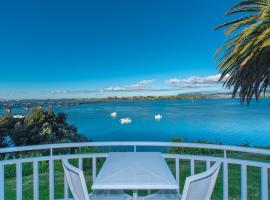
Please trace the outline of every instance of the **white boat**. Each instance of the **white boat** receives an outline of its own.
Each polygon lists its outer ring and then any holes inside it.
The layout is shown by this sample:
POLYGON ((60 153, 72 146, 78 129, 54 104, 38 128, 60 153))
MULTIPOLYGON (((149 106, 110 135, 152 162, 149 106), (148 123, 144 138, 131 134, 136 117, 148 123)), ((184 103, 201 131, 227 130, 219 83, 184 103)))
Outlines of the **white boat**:
POLYGON ((112 117, 116 117, 118 115, 116 114, 118 113, 114 112, 110 114, 111 116, 112 117))
POLYGON ((26 118, 22 115, 14 115, 13 118, 20 119, 26 118))
POLYGON ((158 114, 159 115, 155 115, 155 120, 161 120, 162 119, 162 115, 158 114))
POLYGON ((128 124, 132 122, 133 121, 129 118, 122 118, 120 121, 121 124, 128 124))

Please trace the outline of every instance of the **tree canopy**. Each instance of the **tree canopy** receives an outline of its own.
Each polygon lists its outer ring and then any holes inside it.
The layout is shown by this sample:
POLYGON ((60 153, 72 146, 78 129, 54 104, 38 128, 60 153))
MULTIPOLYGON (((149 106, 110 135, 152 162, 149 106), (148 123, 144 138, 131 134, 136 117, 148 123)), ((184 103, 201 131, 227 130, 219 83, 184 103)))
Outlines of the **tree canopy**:
POLYGON ((89 141, 86 137, 78 133, 77 129, 74 125, 70 125, 67 121, 67 116, 63 113, 59 113, 55 114, 51 109, 47 110, 41 109, 34 109, 29 115, 22 119, 11 116, 4 116, 0 117, 0 147, 3 147, 11 145, 20 146, 40 144, 57 143, 70 142, 74 142, 89 141))

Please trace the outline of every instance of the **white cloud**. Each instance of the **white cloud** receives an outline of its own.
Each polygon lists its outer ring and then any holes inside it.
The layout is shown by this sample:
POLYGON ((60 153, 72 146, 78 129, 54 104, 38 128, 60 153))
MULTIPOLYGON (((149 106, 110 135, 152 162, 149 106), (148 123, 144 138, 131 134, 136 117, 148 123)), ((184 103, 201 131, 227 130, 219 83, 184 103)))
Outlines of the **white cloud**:
POLYGON ((107 87, 100 90, 102 92, 123 92, 140 91, 144 91, 148 90, 147 86, 151 84, 156 80, 152 79, 150 80, 145 80, 138 82, 137 83, 125 86, 119 86, 107 87))
POLYGON ((54 95, 63 94, 81 94, 79 93, 83 94, 90 93, 94 93, 98 91, 96 90, 57 90, 49 92, 54 95))
POLYGON ((216 86, 224 82, 228 76, 228 75, 221 81, 219 83, 219 80, 221 76, 221 74, 216 74, 218 75, 213 75, 205 77, 199 77, 195 76, 184 79, 180 79, 174 78, 166 80, 165 83, 172 86, 176 87, 187 88, 192 88, 209 87, 216 86))
MULTIPOLYGON (((212 75, 203 77, 194 76, 182 79, 178 78, 172 78, 165 81, 166 84, 155 87, 152 84, 156 81, 153 79, 143 80, 132 84, 126 85, 111 86, 102 88, 87 89, 77 90, 58 90, 50 92, 53 95, 57 95, 70 96, 79 95, 83 96, 84 95, 93 96, 102 95, 104 96, 109 95, 113 95, 117 93, 120 95, 124 94, 127 95, 131 94, 135 95, 140 94, 158 94, 156 95, 165 94, 177 94, 180 92, 203 91, 214 90, 218 91, 222 89, 222 84, 224 81, 219 82, 221 74, 212 75)), ((225 79, 228 77, 226 75, 225 79)))
POLYGON ((150 84, 151 84, 156 81, 153 79, 149 79, 151 80, 144 80, 139 82, 139 84, 145 85, 150 84))
POLYGON ((154 82, 156 81, 153 79, 149 79, 151 80, 143 80, 139 82, 130 85, 124 86, 112 86, 100 89, 95 89, 77 90, 55 90, 50 92, 50 94, 54 95, 58 95, 77 94, 91 94, 91 93, 95 94, 105 92, 122 92, 143 91, 147 91, 152 89, 146 87, 148 86, 154 82))

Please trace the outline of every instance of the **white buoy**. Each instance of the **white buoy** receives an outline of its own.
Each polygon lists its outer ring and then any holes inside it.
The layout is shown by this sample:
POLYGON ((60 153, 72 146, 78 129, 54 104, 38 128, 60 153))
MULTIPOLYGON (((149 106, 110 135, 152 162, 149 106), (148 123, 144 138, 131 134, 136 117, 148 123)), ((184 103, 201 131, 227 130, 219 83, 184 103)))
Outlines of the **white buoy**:
POLYGON ((128 124, 132 122, 133 121, 129 118, 122 118, 120 121, 121 124, 128 124))
POLYGON ((118 113, 114 112, 110 114, 111 116, 112 117, 116 117, 118 115, 116 114, 118 113))
POLYGON ((158 114, 159 115, 155 115, 155 120, 161 120, 162 119, 162 115, 158 114))

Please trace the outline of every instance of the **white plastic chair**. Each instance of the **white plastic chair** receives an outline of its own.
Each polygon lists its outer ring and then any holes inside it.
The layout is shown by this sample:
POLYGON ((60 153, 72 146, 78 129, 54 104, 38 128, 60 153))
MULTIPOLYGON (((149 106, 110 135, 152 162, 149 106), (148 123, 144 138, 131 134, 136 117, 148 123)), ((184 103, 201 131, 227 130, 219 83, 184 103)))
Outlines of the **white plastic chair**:
POLYGON ((73 196, 74 200, 128 200, 132 197, 128 195, 123 193, 123 191, 119 190, 96 190, 92 193, 88 195, 88 192, 84 175, 82 170, 73 166, 66 160, 62 160, 65 176, 67 180, 68 185, 73 196))
POLYGON ((208 170, 202 173, 191 176, 186 178, 186 179, 182 196, 175 190, 168 190, 160 191, 154 194, 146 196, 147 197, 142 198, 142 200, 191 200, 210 200, 216 181, 219 171, 221 163, 219 161, 208 170))

